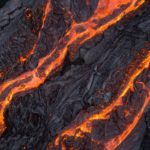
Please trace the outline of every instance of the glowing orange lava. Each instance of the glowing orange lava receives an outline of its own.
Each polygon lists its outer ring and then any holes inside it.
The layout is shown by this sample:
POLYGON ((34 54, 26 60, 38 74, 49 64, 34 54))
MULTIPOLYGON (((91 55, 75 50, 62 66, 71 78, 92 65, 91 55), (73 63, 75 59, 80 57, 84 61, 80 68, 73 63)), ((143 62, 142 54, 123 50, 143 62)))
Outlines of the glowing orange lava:
POLYGON ((24 62, 32 55, 33 55, 36 49, 41 36, 41 32, 43 29, 45 25, 45 22, 48 16, 52 9, 51 7, 51 3, 50 0, 48 0, 44 10, 44 14, 42 19, 42 23, 41 30, 39 31, 37 39, 33 46, 34 47, 30 50, 29 51, 26 55, 27 56, 21 56, 19 59, 19 61, 23 63, 24 62))
POLYGON ((110 140, 105 144, 106 150, 111 150, 109 149, 115 150, 127 137, 132 131, 135 127, 141 118, 146 108, 150 102, 150 89, 147 89, 148 93, 148 95, 144 101, 143 106, 142 106, 140 111, 136 114, 133 120, 130 124, 128 124, 126 128, 121 134, 116 137, 115 137, 110 140))
MULTIPOLYGON (((26 72, 19 76, 13 79, 6 81, 1 85, 0 86, 0 101, 1 99, 0 105, 1 109, 0 110, 0 123, 1 133, 5 128, 4 118, 3 114, 5 110, 5 109, 10 103, 14 95, 18 94, 19 93, 27 91, 38 87, 45 82, 46 78, 57 68, 62 66, 70 45, 76 43, 77 46, 79 46, 88 40, 99 34, 103 32, 109 27, 117 22, 121 19, 127 14, 135 10, 145 2, 145 0, 115 0, 111 1, 99 0, 98 5, 92 17, 88 20, 84 22, 80 23, 73 22, 70 29, 66 34, 63 39, 64 44, 58 44, 57 46, 51 53, 44 57, 40 59, 38 65, 34 70, 26 72), (80 33, 78 30, 79 28, 83 29, 80 33)), ((104 109, 105 114, 104 114, 100 117, 105 117, 106 111, 108 111, 108 112, 112 110, 111 106, 106 109, 104 109)), ((125 94, 128 89, 127 87, 122 93, 120 96, 121 97, 125 94)), ((50 6, 47 6, 47 10, 49 10, 50 6)), ((134 79, 131 79, 130 83, 132 83, 134 79)), ((112 106, 116 105, 116 103, 113 103, 112 106)), ((87 130, 83 125, 83 129, 87 130)), ((140 68, 139 70, 137 74, 140 73, 140 68)), ((97 118, 97 115, 95 115, 94 118, 97 118)), ((135 78, 136 74, 132 77, 135 78)), ((117 103, 119 102, 118 100, 117 103)), ((90 120, 92 119, 91 117, 90 120)))
POLYGON ((123 83, 123 87, 121 91, 118 93, 118 97, 109 105, 105 108, 100 111, 95 113, 85 120, 80 124, 75 124, 71 127, 65 130, 57 137, 55 141, 55 145, 59 145, 59 138, 65 135, 72 136, 76 136, 76 131, 80 129, 80 131, 88 133, 91 133, 92 127, 92 121, 97 120, 106 119, 110 116, 107 115, 112 112, 113 109, 117 106, 122 105, 122 99, 130 89, 131 86, 132 88, 135 79, 136 79, 138 75, 140 75, 143 71, 144 70, 148 68, 150 64, 150 51, 146 50, 142 50, 143 56, 140 54, 137 55, 137 61, 139 61, 140 60, 140 62, 133 61, 131 65, 132 66, 134 66, 134 68, 129 69, 129 71, 127 75, 128 79, 126 77, 125 79, 125 83, 123 83), (144 59, 142 60, 141 60, 138 58, 141 57, 144 59), (135 67, 136 63, 140 63, 137 66, 136 65, 135 67))

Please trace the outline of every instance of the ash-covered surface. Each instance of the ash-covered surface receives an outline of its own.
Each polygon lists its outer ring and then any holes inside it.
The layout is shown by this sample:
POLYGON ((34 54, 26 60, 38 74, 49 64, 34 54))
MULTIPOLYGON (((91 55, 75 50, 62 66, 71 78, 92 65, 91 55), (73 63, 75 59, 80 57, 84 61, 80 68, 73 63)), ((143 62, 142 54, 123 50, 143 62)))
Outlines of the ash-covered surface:
MULTIPOLYGON (((66 59, 64 66, 61 71, 48 78, 47 80, 42 86, 35 90, 14 97, 13 101, 7 109, 5 113, 5 118, 7 126, 7 129, 0 139, 0 149, 7 150, 34 149, 45 150, 49 141, 50 143, 59 132, 73 121, 80 112, 81 114, 92 112, 98 104, 107 105, 119 87, 119 81, 123 75, 123 72, 126 67, 132 60, 137 52, 141 50, 145 45, 145 43, 150 42, 150 3, 148 2, 137 11, 132 13, 115 25, 110 28, 101 35, 94 38, 82 45, 76 54, 74 60, 70 60, 69 53, 66 59), (97 98, 97 91, 104 88, 108 90, 104 94, 97 98)), ((14 77, 26 71, 37 67, 38 59, 50 52, 60 38, 64 35, 66 30, 69 28, 72 21, 72 17, 68 11, 71 11, 75 20, 79 22, 86 20, 91 16, 97 4, 97 0, 92 0, 91 5, 87 5, 85 0, 79 2, 78 0, 52 0, 53 11, 49 15, 42 33, 41 39, 34 55, 30 57, 28 61, 24 63, 18 62, 19 57, 26 54, 32 47, 38 35, 31 30, 32 25, 25 21, 24 14, 26 8, 31 8, 36 17, 41 15, 36 10, 42 8, 45 1, 43 0, 9 0, 0 10, 0 72, 4 72, 4 76, 1 77, 1 83, 7 79, 14 77)), ((139 124, 133 133, 120 149, 124 150, 124 146, 128 150, 137 150, 141 148, 141 150, 146 150, 150 149, 150 116, 148 110, 145 117, 139 124), (144 136, 144 139, 140 138, 144 136)), ((80 149, 90 149, 90 146, 85 148, 79 140, 80 149)))

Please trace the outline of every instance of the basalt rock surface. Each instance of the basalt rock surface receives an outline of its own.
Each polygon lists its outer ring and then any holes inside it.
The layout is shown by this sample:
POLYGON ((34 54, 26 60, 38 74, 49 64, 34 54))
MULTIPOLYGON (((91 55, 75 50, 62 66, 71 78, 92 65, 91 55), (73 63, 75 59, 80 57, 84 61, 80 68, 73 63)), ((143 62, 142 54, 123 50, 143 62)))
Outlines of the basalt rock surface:
MULTIPOLYGON (((50 76, 43 85, 42 85, 37 89, 21 94, 15 96, 12 102, 5 112, 5 119, 7 128, 0 138, 0 149, 7 150, 33 149, 46 150, 48 142, 53 141, 57 134, 74 120, 82 120, 83 114, 93 112, 98 105, 107 105, 111 100, 119 88, 119 84, 126 68, 132 61, 136 55, 146 44, 150 42, 150 3, 147 1, 141 8, 136 11, 131 13, 116 24, 111 27, 102 34, 91 39, 82 45, 80 47, 73 59, 70 59, 70 53, 68 53, 63 66, 60 71, 50 76), (102 89, 107 89, 104 93, 99 96, 96 94, 102 89)), ((5 3, 0 3, 0 70, 4 75, 0 76, 0 83, 17 76, 26 71, 31 70, 37 66, 39 58, 41 58, 50 52, 60 39, 70 27, 73 17, 78 23, 87 20, 92 14, 97 5, 98 0, 93 0, 90 6, 83 0, 80 4, 78 0, 52 0, 52 5, 53 9, 48 17, 35 53, 25 63, 21 63, 18 61, 20 56, 25 55, 32 47, 37 38, 37 32, 33 32, 34 25, 29 23, 25 19, 25 9, 30 8, 35 16, 35 20, 39 20, 39 27, 41 22, 40 22, 43 12, 38 10, 42 10, 45 0, 10 0, 5 3)), ((150 110, 147 110, 145 114, 137 126, 132 133, 118 149, 121 150, 146 150, 150 149, 150 110)), ((118 131, 114 119, 117 116, 122 114, 119 110, 111 115, 113 119, 109 121, 107 130, 112 129, 111 136, 109 130, 102 134, 103 124, 102 124, 101 130, 95 130, 100 133, 98 135, 104 134, 109 137, 116 135, 118 131)), ((139 78, 139 80, 145 80, 148 85, 149 79, 145 79, 146 74, 150 74, 150 70, 146 70, 139 78)), ((141 92, 134 94, 129 92, 131 104, 136 104, 132 100, 133 96, 135 98, 140 97, 141 92)), ((86 147, 85 147, 81 145, 81 150, 91 149, 86 147)))

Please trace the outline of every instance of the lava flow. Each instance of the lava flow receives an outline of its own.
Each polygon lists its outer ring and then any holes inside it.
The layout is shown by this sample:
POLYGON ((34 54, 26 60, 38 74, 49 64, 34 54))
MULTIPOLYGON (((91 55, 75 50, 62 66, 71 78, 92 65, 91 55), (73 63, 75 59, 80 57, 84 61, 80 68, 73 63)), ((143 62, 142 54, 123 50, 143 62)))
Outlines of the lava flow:
POLYGON ((131 123, 127 125, 126 129, 119 135, 115 137, 110 140, 105 144, 106 150, 108 150, 113 149, 113 150, 117 148, 126 138, 132 131, 135 127, 141 118, 147 106, 149 105, 150 101, 150 89, 146 88, 147 92, 148 92, 148 96, 146 97, 142 106, 138 113, 136 115, 131 123))
MULTIPOLYGON (((82 123, 78 124, 73 124, 72 127, 69 128, 63 131, 55 140, 54 144, 55 146, 59 145, 59 144, 61 137, 66 136, 74 136, 80 137, 80 135, 75 133, 80 130, 81 131, 84 133, 91 133, 92 129, 92 121, 97 120, 107 119, 109 116, 109 115, 116 106, 122 105, 122 99, 133 86, 133 84, 135 80, 143 71, 149 67, 150 63, 150 51, 148 50, 144 50, 144 49, 139 53, 138 53, 134 61, 133 61, 130 66, 132 67, 127 67, 127 72, 124 73, 128 76, 125 76, 121 86, 121 91, 118 91, 118 95, 116 99, 112 101, 112 103, 105 108, 94 114, 93 114, 84 120, 82 123), (142 57, 142 61, 141 59, 142 57)), ((147 105, 150 97, 149 96, 146 100, 142 109, 140 113, 139 111, 140 117, 142 113, 143 114, 144 109, 147 105)), ((128 134, 133 130, 128 130, 128 132, 123 134, 120 138, 119 136, 119 140, 125 138, 127 134, 128 134)), ((113 142, 114 144, 115 139, 114 139, 108 143, 110 144, 108 145, 112 145, 113 142)), ((135 125, 138 123, 137 118, 134 124, 135 125)), ((140 118, 139 116, 138 119, 140 118)))
POLYGON ((1 106, 0 113, 0 131, 3 132, 5 128, 4 117, 3 115, 6 107, 9 105, 14 95, 18 94, 19 93, 27 91, 38 87, 45 82, 46 78, 54 71, 58 68, 62 66, 70 46, 75 43, 77 46, 77 48, 86 41, 103 32, 109 27, 117 22, 121 19, 127 14, 135 10, 145 2, 145 0, 115 0, 111 1, 99 0, 97 7, 95 11, 91 17, 87 21, 79 23, 77 23, 74 21, 64 37, 60 41, 63 43, 58 43, 57 47, 52 50, 49 54, 44 57, 40 59, 37 67, 31 71, 26 72, 19 76, 13 79, 6 81, 1 85, 0 86, 0 94, 1 92, 0 99, 1 99, 0 106, 1 106), (78 29, 82 29, 83 30, 78 30, 78 29))
MULTIPOLYGON (((27 61, 28 58, 32 55, 33 55, 37 47, 39 41, 41 37, 41 33, 45 25, 45 22, 48 16, 52 9, 50 0, 47 1, 44 11, 44 14, 42 18, 42 23, 41 28, 38 34, 36 42, 34 44, 32 49, 30 50, 29 51, 25 56, 21 56, 19 59, 19 61, 23 63, 23 62, 27 61)), ((27 15, 31 17, 31 14, 29 14, 27 15)))

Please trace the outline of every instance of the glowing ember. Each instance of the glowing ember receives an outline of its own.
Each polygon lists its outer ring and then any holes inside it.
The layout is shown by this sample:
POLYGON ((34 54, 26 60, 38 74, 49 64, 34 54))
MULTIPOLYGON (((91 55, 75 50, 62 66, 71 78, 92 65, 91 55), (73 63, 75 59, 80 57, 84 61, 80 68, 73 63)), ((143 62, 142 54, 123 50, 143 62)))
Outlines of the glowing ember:
MULTIPOLYGON (((145 2, 145 0, 115 0, 111 1, 99 0, 97 8, 94 13, 92 17, 88 20, 79 24, 74 21, 71 26, 70 30, 67 32, 62 41, 65 42, 62 44, 60 43, 51 53, 44 57, 40 59, 37 68, 31 71, 25 73, 17 77, 17 78, 6 81, 0 86, 0 93, 1 91, 0 100, 1 98, 0 107, 1 105, 0 114, 0 128, 2 133, 5 128, 4 119, 3 114, 6 108, 10 103, 14 95, 18 93, 27 91, 38 87, 43 84, 47 77, 57 68, 62 66, 70 45, 76 43, 77 48, 86 41, 103 32, 109 27, 117 22, 127 14, 130 12, 135 10, 145 2), (83 29, 81 32, 77 32, 79 28, 83 29), (59 48, 60 44, 63 48, 59 48), (109 17, 111 19, 105 19, 109 17), (42 67, 42 72, 41 70, 42 67)), ((105 118, 107 114, 111 111, 113 107, 119 104, 121 99, 125 94, 128 90, 136 76, 144 69, 148 66, 149 62, 150 55, 148 53, 147 57, 141 64, 142 69, 138 68, 132 76, 128 83, 126 87, 122 92, 117 100, 104 110, 100 113, 93 116, 89 118, 88 122, 94 119, 99 118, 105 118)), ((43 28, 46 17, 50 10, 50 1, 46 7, 45 16, 42 27, 43 28)), ((90 132, 90 128, 86 128, 84 125, 80 128, 85 132, 90 132)), ((29 55, 34 53, 37 43, 37 41, 34 46, 29 55)), ((75 133, 69 130, 68 133, 75 133)), ((40 33, 37 38, 40 39, 40 33)))

